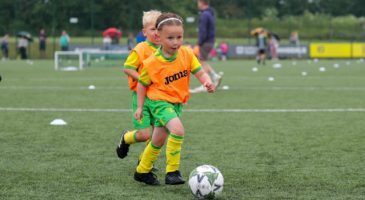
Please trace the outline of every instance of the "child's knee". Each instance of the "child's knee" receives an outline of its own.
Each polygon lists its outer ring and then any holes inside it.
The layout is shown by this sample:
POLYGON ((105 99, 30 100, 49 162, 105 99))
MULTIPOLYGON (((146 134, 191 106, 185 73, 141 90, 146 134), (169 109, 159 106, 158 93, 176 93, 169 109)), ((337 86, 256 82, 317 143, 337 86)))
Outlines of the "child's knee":
POLYGON ((151 141, 153 145, 157 146, 158 147, 162 147, 164 144, 166 140, 166 136, 164 137, 153 137, 151 141))
POLYGON ((159 147, 163 146, 168 136, 168 135, 165 129, 162 127, 157 128, 155 127, 151 141, 152 141, 152 144, 159 147))
POLYGON ((181 122, 178 118, 175 118, 169 122, 166 127, 169 131, 171 133, 176 135, 183 136, 185 133, 184 128, 181 122))
POLYGON ((170 130, 170 131, 172 134, 180 136, 184 136, 185 134, 185 132, 183 128, 176 128, 178 129, 170 130))
POLYGON ((150 130, 148 129, 141 129, 140 131, 139 129, 137 136, 137 140, 141 142, 146 141, 149 139, 150 139, 150 130))
POLYGON ((165 141, 159 140, 153 140, 151 141, 154 146, 161 147, 164 145, 165 141))

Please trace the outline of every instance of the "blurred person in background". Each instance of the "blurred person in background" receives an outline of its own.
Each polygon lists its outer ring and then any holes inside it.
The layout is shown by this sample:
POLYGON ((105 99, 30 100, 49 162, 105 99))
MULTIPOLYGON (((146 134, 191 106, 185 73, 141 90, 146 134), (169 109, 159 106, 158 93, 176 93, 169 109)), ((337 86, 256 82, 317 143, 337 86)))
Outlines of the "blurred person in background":
POLYGON ((135 46, 134 41, 134 34, 133 33, 129 33, 128 40, 127 39, 127 44, 128 50, 132 50, 134 47, 135 46))
POLYGON ((138 31, 138 34, 136 36, 136 42, 137 44, 141 42, 143 42, 147 39, 146 38, 141 30, 139 33, 138 31))
POLYGON ((227 43, 223 41, 223 43, 222 41, 219 47, 221 52, 221 59, 222 61, 226 61, 227 60, 228 50, 229 52, 229 47, 227 43))
POLYGON ((109 35, 105 35, 107 36, 103 37, 103 46, 104 50, 110 50, 111 46, 112 40, 109 35))
POLYGON ((278 54, 279 42, 277 38, 273 35, 271 35, 269 39, 269 47, 272 61, 273 60, 277 60, 278 58, 278 54))
POLYGON ((46 41, 47 37, 44 29, 41 29, 39 35, 38 40, 39 38, 39 46, 40 58, 44 59, 46 56, 46 41))
POLYGON ((64 30, 63 30, 60 38, 60 42, 61 50, 64 51, 68 51, 69 49, 70 38, 66 31, 64 30))
POLYGON ((289 40, 291 45, 299 46, 300 45, 299 36, 297 31, 292 31, 294 32, 291 32, 289 40))
POLYGON ((7 34, 5 34, 1 40, 1 44, 2 56, 2 60, 6 60, 8 59, 9 49, 9 35, 7 34))
POLYGON ((29 43, 28 39, 25 37, 20 37, 18 41, 18 49, 22 60, 26 60, 28 58, 27 55, 27 50, 29 43))
MULTIPOLYGON (((209 0, 197 0, 197 5, 200 12, 198 24, 198 30, 199 36, 198 40, 199 50, 200 55, 199 59, 205 72, 209 74, 217 89, 220 85, 222 78, 219 74, 217 74, 208 62, 210 52, 214 48, 215 38, 215 15, 213 10, 209 4, 209 0)), ((198 87, 190 90, 191 93, 205 92, 207 90, 202 85, 198 87)))
MULTIPOLYGON (((293 45, 297 47, 300 47, 300 43, 299 36, 297 31, 292 31, 294 32, 291 32, 289 40, 291 45, 293 45)), ((301 58, 301 51, 298 51, 297 57, 300 58, 301 58)))
POLYGON ((256 45, 258 49, 257 51, 257 55, 256 59, 258 64, 261 64, 265 65, 266 56, 267 44, 267 32, 263 29, 257 34, 256 41, 256 45))

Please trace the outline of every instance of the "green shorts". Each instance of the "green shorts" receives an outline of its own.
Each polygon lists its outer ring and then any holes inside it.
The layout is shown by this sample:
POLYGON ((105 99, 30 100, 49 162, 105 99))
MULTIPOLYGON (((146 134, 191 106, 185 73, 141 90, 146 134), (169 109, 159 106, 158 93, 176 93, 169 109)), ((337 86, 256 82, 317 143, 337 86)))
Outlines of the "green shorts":
POLYGON ((160 127, 164 126, 172 119, 176 117, 180 117, 182 113, 182 104, 175 104, 164 101, 158 100, 150 100, 150 99, 146 97, 146 101, 151 112, 154 120, 154 126, 156 127, 160 127))
POLYGON ((135 119, 134 115, 137 109, 137 94, 138 93, 134 92, 132 94, 132 121, 135 129, 142 129, 149 128, 150 126, 154 124, 154 119, 153 121, 152 115, 148 107, 147 97, 146 99, 145 97, 145 103, 143 109, 143 113, 142 111, 143 116, 141 120, 139 121, 135 119))

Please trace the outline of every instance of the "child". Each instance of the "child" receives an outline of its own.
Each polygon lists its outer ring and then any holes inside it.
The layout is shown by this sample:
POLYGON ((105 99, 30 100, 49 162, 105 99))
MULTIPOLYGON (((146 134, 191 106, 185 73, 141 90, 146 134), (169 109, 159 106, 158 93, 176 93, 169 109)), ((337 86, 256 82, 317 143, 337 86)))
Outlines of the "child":
POLYGON ((215 92, 215 87, 208 74, 201 70, 201 65, 198 60, 193 54, 192 50, 186 47, 182 46, 183 40, 183 19, 178 15, 171 13, 163 13, 157 20, 156 25, 157 33, 161 46, 154 55, 142 62, 144 66, 142 70, 137 88, 138 100, 138 107, 135 113, 135 119, 140 120, 146 117, 143 112, 145 104, 149 108, 155 120, 153 133, 151 141, 146 147, 141 160, 134 175, 134 180, 151 185, 158 185, 159 181, 151 171, 153 164, 157 159, 161 148, 167 139, 166 150, 166 171, 165 184, 176 185, 185 183, 179 171, 180 163, 180 153, 185 134, 184 129, 179 117, 182 111, 182 104, 187 102, 189 98, 189 82, 191 73, 195 74, 196 78, 205 86, 208 92, 215 92))
POLYGON ((262 64, 265 65, 266 54, 266 50, 267 46, 266 41, 267 34, 265 30, 261 30, 257 36, 256 41, 256 45, 258 49, 257 51, 257 55, 256 59, 258 64, 264 63, 262 64))
POLYGON ((22 60, 24 60, 28 59, 27 54, 27 50, 29 43, 28 39, 24 36, 23 36, 19 39, 18 43, 18 47, 20 55, 22 60))
POLYGON ((222 61, 226 61, 228 52, 229 51, 229 47, 227 43, 223 41, 220 45, 221 55, 221 59, 222 61))
POLYGON ((70 38, 66 31, 64 30, 63 29, 62 34, 60 38, 60 41, 61 51, 68 51, 69 49, 70 38))
POLYGON ((129 33, 128 40, 127 39, 127 44, 128 50, 132 50, 134 47, 135 46, 134 41, 134 37, 133 33, 129 33))
POLYGON ((155 24, 158 17, 161 13, 160 11, 152 10, 147 12, 144 12, 142 21, 143 23, 143 34, 147 37, 147 41, 138 44, 131 52, 124 64, 124 71, 128 76, 130 90, 132 91, 132 119, 134 126, 135 130, 128 131, 124 131, 121 136, 120 142, 116 150, 118 157, 122 159, 127 156, 129 149, 130 144, 147 141, 150 137, 150 133, 151 119, 150 114, 147 108, 143 108, 144 119, 140 121, 135 120, 134 113, 137 108, 137 86, 138 80, 142 67, 142 61, 144 60, 154 53, 158 47, 158 42, 156 39, 156 31, 155 24))

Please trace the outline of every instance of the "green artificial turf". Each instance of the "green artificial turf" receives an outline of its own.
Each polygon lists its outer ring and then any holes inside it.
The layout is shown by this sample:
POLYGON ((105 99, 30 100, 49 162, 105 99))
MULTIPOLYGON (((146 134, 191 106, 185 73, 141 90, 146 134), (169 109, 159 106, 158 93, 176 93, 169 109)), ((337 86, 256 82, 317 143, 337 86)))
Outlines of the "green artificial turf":
MULTIPOLYGON (((254 61, 235 60, 224 62, 211 62, 218 72, 224 72, 222 86, 229 86, 228 90, 219 89, 215 94, 193 93, 182 117, 186 132, 182 151, 181 170, 185 179, 197 165, 210 164, 220 169, 226 179, 221 199, 365 199, 365 66, 363 60, 300 60, 268 61, 265 66, 258 66, 254 61), (273 64, 281 63, 281 68, 274 69, 273 64), (326 67, 326 72, 320 72, 319 67, 326 67), (268 77, 274 77, 274 81, 269 81, 268 77), (300 74, 306 72, 306 77, 300 74), (258 70, 253 72, 255 66, 258 70)), ((139 153, 143 150, 144 144, 131 145, 128 157, 122 160, 117 158, 115 151, 122 129, 132 129, 130 108, 131 96, 127 86, 127 80, 120 67, 92 67, 76 72, 54 71, 53 61, 42 61, 34 60, 33 64, 21 61, 0 61, 0 73, 2 77, 0 84, 0 199, 183 199, 194 199, 187 185, 151 187, 135 182, 133 176, 139 153), (67 122, 67 126, 50 126, 50 121, 60 118, 67 122), (94 85, 96 90, 89 90, 88 85, 94 85)), ((163 150, 156 164, 160 181, 164 183, 165 154, 163 150)), ((196 80, 192 80, 191 87, 199 85, 196 80)))

